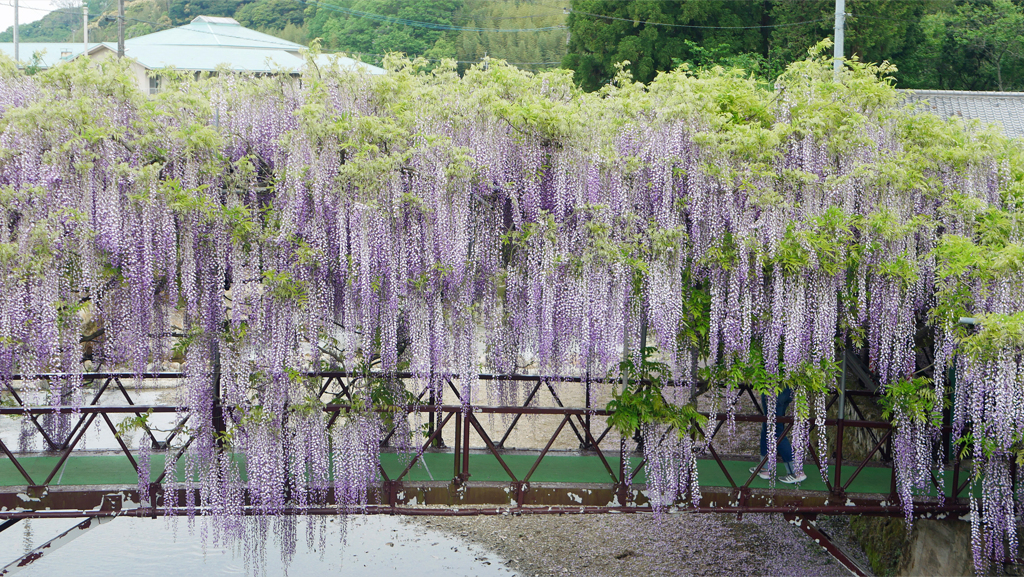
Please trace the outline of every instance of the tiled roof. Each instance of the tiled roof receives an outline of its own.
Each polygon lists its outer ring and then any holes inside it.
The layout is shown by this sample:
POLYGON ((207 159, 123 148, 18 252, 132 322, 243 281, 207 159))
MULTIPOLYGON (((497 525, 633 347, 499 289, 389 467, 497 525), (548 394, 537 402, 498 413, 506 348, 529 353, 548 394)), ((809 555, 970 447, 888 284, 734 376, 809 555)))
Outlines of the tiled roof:
POLYGON ((1001 126, 1005 135, 1012 138, 1024 138, 1024 93, 1012 92, 987 92, 928 90, 905 91, 908 102, 917 103, 920 109, 930 111, 943 118, 954 117, 977 120, 984 124, 997 124, 1001 126))

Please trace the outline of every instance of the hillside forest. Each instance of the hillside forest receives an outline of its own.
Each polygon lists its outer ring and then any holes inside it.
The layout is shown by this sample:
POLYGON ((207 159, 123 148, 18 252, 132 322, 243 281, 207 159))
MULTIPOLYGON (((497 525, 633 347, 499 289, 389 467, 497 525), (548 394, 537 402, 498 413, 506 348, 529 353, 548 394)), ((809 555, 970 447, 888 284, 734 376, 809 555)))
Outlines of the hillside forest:
MULTIPOLYGON (((486 57, 498 58, 530 71, 562 66, 573 70, 576 83, 592 91, 614 78, 616 62, 629 61, 629 70, 635 79, 649 83, 657 74, 685 64, 694 69, 718 65, 739 67, 770 83, 790 63, 805 57, 807 48, 833 32, 834 0, 381 0, 127 0, 126 5, 126 34, 129 38, 184 24, 198 15, 228 16, 251 28, 303 44, 319 38, 323 51, 353 53, 368 62, 381 63, 386 53, 397 52, 434 61, 456 59, 462 70, 486 57)), ((1024 0, 847 0, 846 54, 871 62, 887 61, 897 67, 896 82, 901 88, 1017 91, 1024 88, 1024 0)), ((52 0, 56 11, 19 29, 24 42, 58 42, 81 38, 80 0, 52 0)), ((85 0, 90 8, 90 41, 115 41, 117 33, 115 0, 85 0)), ((13 30, 0 31, 0 42, 11 42, 13 30)))

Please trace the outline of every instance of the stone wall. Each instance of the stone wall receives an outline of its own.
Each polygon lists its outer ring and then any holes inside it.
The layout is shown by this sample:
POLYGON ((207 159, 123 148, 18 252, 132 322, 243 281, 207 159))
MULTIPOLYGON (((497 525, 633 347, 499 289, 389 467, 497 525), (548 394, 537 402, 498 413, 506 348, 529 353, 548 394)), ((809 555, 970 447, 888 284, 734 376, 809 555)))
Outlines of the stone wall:
POLYGON ((938 520, 919 519, 915 521, 910 540, 905 550, 898 574, 902 576, 950 576, 973 575, 970 523, 956 519, 938 520))
POLYGON ((974 574, 973 569, 970 536, 970 523, 957 519, 934 520, 926 519, 916 519, 908 537, 905 522, 902 518, 884 518, 859 516, 851 518, 850 527, 853 537, 863 548, 870 562, 872 571, 879 576, 966 576, 974 574))

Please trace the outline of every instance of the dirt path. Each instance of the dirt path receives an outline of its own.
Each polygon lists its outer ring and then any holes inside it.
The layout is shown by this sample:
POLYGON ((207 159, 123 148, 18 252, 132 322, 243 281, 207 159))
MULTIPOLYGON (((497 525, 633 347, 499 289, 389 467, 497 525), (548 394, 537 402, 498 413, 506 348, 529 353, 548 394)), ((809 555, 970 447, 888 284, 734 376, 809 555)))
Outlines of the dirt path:
POLYGON ((495 516, 491 517, 441 517, 411 519, 410 523, 422 524, 481 545, 505 559, 508 566, 524 576, 629 576, 644 577, 690 575, 801 575, 848 576, 849 572, 797 529, 777 515, 745 515, 741 521, 732 516, 689 513, 677 513, 656 518, 649 514, 495 516))

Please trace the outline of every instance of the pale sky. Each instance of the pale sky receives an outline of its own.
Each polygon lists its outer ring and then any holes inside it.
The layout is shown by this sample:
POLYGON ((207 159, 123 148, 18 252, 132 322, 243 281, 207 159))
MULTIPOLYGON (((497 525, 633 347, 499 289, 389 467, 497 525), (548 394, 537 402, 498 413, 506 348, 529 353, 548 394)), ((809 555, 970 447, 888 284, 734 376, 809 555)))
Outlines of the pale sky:
MULTIPOLYGON (((51 0, 19 0, 19 23, 24 24, 38 20, 54 9, 51 0)), ((5 31, 14 24, 14 15, 13 0, 0 0, 0 32, 5 31)))

